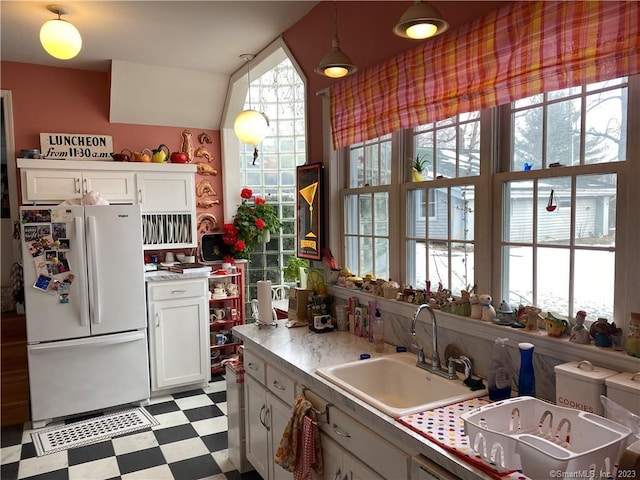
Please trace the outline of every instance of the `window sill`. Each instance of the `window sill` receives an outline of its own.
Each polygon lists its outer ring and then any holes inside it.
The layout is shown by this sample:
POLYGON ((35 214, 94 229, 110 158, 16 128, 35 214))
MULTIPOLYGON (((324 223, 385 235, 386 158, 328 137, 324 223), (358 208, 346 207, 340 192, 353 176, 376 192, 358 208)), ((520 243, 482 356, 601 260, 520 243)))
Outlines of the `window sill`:
MULTIPOLYGON (((522 329, 516 329, 435 310, 439 320, 446 319, 439 323, 438 327, 493 342, 497 337, 506 336, 514 342, 529 342, 534 344, 537 354, 548 356, 558 360, 558 364, 564 362, 580 360, 587 360, 598 366, 622 372, 640 372, 640 358, 629 356, 623 351, 616 351, 610 348, 597 347, 593 344, 587 345, 577 344, 569 341, 567 336, 560 338, 549 337, 543 329, 536 332, 529 332, 522 329)), ((391 300, 358 290, 354 290, 330 284, 329 289, 331 294, 338 298, 345 300, 355 295, 363 305, 372 300, 376 300, 381 310, 393 313, 402 317, 407 317, 407 322, 412 318, 417 306, 397 300, 391 300)))

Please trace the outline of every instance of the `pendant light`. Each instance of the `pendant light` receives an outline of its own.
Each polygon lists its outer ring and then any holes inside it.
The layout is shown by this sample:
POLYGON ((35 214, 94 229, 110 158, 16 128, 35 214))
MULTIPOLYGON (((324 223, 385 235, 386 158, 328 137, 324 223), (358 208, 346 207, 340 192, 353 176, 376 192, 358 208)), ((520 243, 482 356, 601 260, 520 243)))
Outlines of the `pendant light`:
POLYGON ((258 152, 257 145, 267 136, 269 124, 266 115, 251 108, 251 91, 250 68, 249 64, 256 56, 252 54, 243 54, 239 57, 247 62, 248 93, 249 103, 249 108, 239 113, 234 122, 234 131, 239 140, 244 143, 250 145, 254 145, 253 164, 254 166, 258 156, 258 152))
POLYGON ((315 72, 331 78, 340 78, 353 73, 357 71, 357 67, 353 63, 349 57, 340 49, 338 36, 337 33, 337 1, 334 1, 334 32, 332 42, 332 49, 321 61, 315 72))
POLYGON ((438 10, 424 1, 418 0, 415 4, 408 8, 401 17, 398 23, 393 29, 394 33, 399 36, 412 39, 426 39, 440 34, 447 30, 449 25, 442 17, 438 10))
POLYGON ((62 15, 69 13, 67 9, 61 6, 55 5, 50 5, 46 8, 53 13, 57 14, 59 18, 50 20, 43 24, 40 30, 40 41, 45 51, 55 58, 63 60, 67 60, 73 58, 80 52, 82 45, 82 39, 80 33, 74 25, 66 21, 61 19, 62 15))

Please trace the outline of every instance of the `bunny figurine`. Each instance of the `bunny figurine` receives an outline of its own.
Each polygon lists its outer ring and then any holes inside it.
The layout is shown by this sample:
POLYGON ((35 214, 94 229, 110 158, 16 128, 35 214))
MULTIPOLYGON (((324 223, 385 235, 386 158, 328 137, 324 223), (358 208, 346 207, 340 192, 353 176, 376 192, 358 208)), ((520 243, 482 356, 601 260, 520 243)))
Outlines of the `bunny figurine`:
POLYGON ((489 294, 483 294, 478 296, 479 302, 482 307, 481 314, 481 318, 483 321, 492 322, 496 319, 496 313, 494 308, 491 304, 492 298, 489 294))

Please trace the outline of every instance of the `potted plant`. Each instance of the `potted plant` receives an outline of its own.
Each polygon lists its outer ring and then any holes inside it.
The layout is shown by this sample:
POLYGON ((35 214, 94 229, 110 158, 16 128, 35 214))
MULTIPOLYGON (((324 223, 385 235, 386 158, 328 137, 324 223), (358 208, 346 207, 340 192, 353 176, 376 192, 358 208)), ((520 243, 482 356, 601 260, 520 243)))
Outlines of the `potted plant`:
POLYGON ((284 279, 285 281, 298 284, 301 278, 300 269, 308 268, 310 263, 306 260, 298 257, 292 254, 288 259, 287 265, 283 272, 284 279))
POLYGON ((427 163, 426 155, 422 157, 420 155, 416 155, 415 161, 414 159, 411 164, 412 176, 412 180, 415 182, 423 181, 427 179, 426 177, 427 163))
POLYGON ((270 232, 276 232, 282 227, 275 208, 267 203, 265 199, 260 197, 255 197, 253 204, 249 201, 253 196, 252 189, 244 188, 241 192, 242 199, 232 223, 228 223, 223 226, 223 242, 229 246, 231 256, 235 258, 249 258, 249 255, 259 243, 269 242, 270 232))

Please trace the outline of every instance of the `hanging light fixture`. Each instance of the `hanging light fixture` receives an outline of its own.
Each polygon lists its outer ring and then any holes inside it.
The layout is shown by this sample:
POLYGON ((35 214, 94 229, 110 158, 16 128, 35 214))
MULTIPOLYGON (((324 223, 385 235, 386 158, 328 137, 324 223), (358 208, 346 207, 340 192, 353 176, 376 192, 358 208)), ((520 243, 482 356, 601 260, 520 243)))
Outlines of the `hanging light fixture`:
POLYGON ((61 16, 70 12, 62 6, 54 5, 50 5, 46 8, 53 13, 57 14, 59 18, 49 20, 43 24, 40 30, 40 41, 45 51, 55 58, 63 60, 67 60, 73 58, 80 52, 82 45, 82 39, 80 33, 74 25, 62 19, 61 16))
POLYGON ((415 4, 408 8, 401 17, 398 23, 393 29, 395 34, 402 37, 414 39, 424 39, 438 35, 447 30, 449 25, 442 17, 438 10, 424 1, 418 0, 415 4))
POLYGON ((256 56, 252 54, 243 54, 239 57, 247 62, 248 93, 249 103, 249 108, 239 113, 234 122, 234 132, 241 142, 250 145, 254 145, 253 163, 254 165, 258 157, 258 152, 257 145, 267 136, 269 124, 266 115, 251 108, 251 94, 250 89, 251 85, 250 74, 250 68, 249 64, 256 56))
POLYGON ((337 1, 334 1, 334 32, 332 42, 332 49, 321 61, 315 72, 331 78, 340 78, 353 73, 357 71, 357 67, 353 63, 349 57, 340 49, 338 36, 337 33, 337 1))

